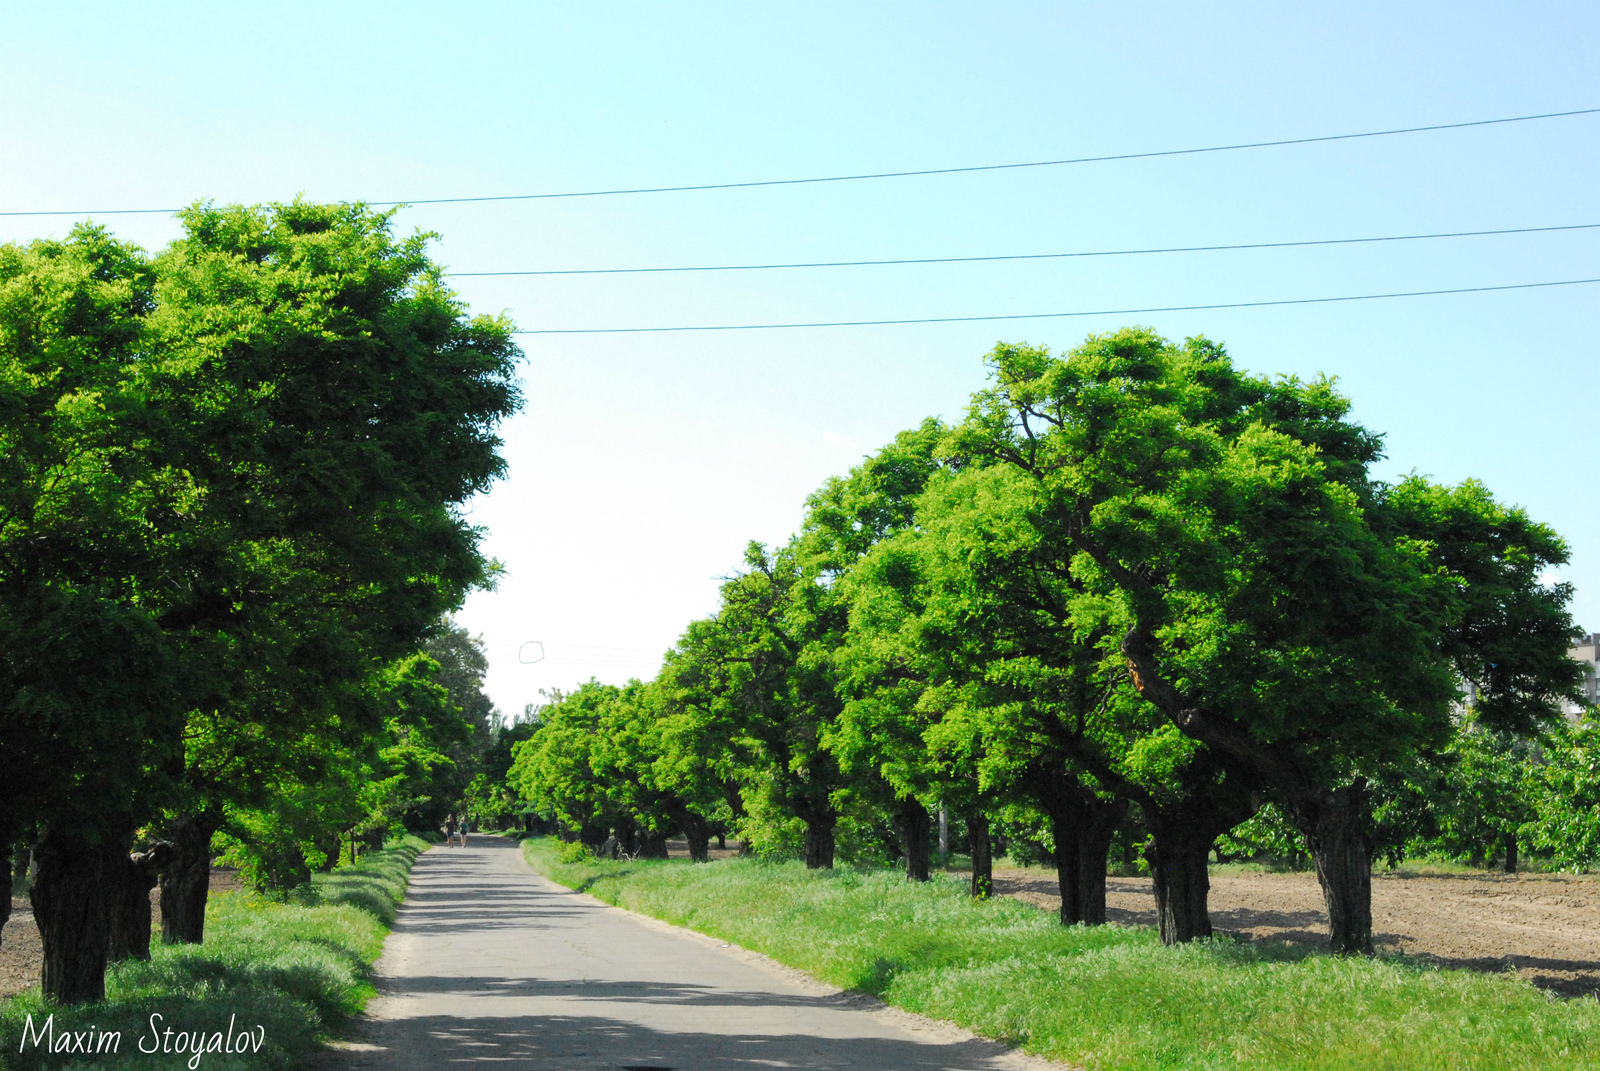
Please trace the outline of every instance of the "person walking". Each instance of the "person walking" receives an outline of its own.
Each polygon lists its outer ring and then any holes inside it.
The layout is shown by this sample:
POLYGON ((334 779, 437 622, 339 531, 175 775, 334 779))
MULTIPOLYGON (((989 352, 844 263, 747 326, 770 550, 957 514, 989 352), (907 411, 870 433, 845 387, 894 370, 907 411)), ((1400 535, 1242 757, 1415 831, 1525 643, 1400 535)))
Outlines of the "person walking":
POLYGON ((464 849, 467 845, 467 835, 470 830, 470 820, 467 816, 463 815, 460 824, 460 843, 464 849))
POLYGON ((452 814, 447 817, 445 825, 447 847, 454 847, 454 841, 456 837, 458 828, 458 824, 455 816, 452 814))

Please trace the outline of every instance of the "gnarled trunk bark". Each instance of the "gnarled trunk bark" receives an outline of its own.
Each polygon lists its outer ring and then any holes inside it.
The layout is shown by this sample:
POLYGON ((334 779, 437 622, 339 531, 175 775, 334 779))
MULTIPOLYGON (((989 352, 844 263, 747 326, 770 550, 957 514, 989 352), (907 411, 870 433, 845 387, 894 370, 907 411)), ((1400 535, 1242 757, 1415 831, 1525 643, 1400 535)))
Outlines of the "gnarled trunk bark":
MULTIPOLYGON (((161 842, 145 851, 126 856, 116 881, 108 880, 109 920, 108 958, 113 963, 132 958, 149 960, 152 923, 150 892, 158 884, 158 872, 171 860, 170 844, 161 842)), ((114 875, 108 871, 108 879, 114 875)))
POLYGON ((210 845, 212 837, 221 823, 221 810, 208 809, 173 820, 167 832, 172 846, 170 859, 161 872, 162 941, 166 944, 202 943, 204 935, 205 912, 209 891, 210 861, 210 845))
POLYGON ((811 869, 830 869, 834 866, 836 814, 830 811, 805 821, 804 851, 805 865, 811 869))
POLYGON ((1083 921, 1081 898, 1080 849, 1078 829, 1084 818, 1083 800, 1075 793, 1064 793, 1051 810, 1054 855, 1060 898, 1060 920, 1063 925, 1075 925, 1083 921))
POLYGON ((711 836, 711 823, 697 813, 686 809, 680 821, 687 841, 691 862, 703 863, 709 860, 709 844, 711 836))
POLYGON ((1117 827, 1127 815, 1128 802, 1120 799, 1107 801, 1094 796, 1085 801, 1084 815, 1077 832, 1078 900, 1080 919, 1085 925, 1103 925, 1106 921, 1106 887, 1107 865, 1112 838, 1117 827))
POLYGON ((1519 845, 1516 833, 1508 831, 1504 838, 1504 872, 1508 874, 1518 873, 1518 857, 1519 845))
POLYGON ((1336 954, 1372 953, 1371 884, 1370 844, 1365 828, 1366 780, 1358 777, 1351 785, 1332 790, 1322 790, 1290 802, 1290 813, 1306 840, 1314 860, 1330 922, 1330 944, 1336 954))
POLYGON ((1209 828, 1177 816, 1156 814, 1147 810, 1145 822, 1153 835, 1145 853, 1151 872, 1157 906, 1158 926, 1163 944, 1170 945, 1210 937, 1213 932, 1208 913, 1208 856, 1215 837, 1209 828))
POLYGON ((646 859, 664 859, 668 858, 667 836, 663 833, 641 828, 638 837, 638 848, 635 858, 646 859))
POLYGON ((988 899, 992 894, 992 845, 990 836, 988 815, 974 809, 966 815, 969 853, 972 861, 971 894, 974 899, 988 899))
POLYGON ((83 832, 47 826, 34 851, 38 868, 29 894, 43 946, 41 987, 46 997, 68 1005, 103 1000, 109 936, 108 870, 116 883, 126 862, 126 848, 109 836, 93 842, 83 832))
POLYGON ((930 880, 929 858, 931 821, 928 811, 917 798, 909 796, 899 801, 899 809, 894 820, 905 861, 906 880, 922 882, 930 880))
POLYGON ((4 926, 10 917, 12 900, 16 878, 23 872, 28 849, 18 840, 18 830, 15 825, 0 826, 0 863, 4 863, 4 874, 0 876, 0 933, 3 933, 4 926))

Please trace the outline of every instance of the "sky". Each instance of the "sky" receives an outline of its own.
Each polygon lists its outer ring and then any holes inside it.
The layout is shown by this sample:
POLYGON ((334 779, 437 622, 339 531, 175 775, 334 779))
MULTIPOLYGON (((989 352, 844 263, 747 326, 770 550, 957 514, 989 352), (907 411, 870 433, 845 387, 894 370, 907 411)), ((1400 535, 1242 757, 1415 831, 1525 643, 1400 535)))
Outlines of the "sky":
MULTIPOLYGON (((1564 4, 731 4, 42 4, 0 0, 0 212, 81 212, 153 250, 179 235, 170 214, 113 214, 196 202, 405 201, 735 182, 1024 162, 1267 141, 1600 108, 1600 4, 1564 4)), ((496 590, 474 593, 456 618, 488 646, 488 693, 507 715, 587 679, 648 678, 688 621, 709 613, 748 541, 783 542, 799 523, 807 494, 928 414, 956 420, 985 378, 984 354, 1002 339, 1065 349, 1134 322, 1174 339, 1205 334, 1254 373, 1336 377, 1360 421, 1386 437, 1385 479, 1417 472, 1451 484, 1473 477, 1566 537, 1578 624, 1600 630, 1600 509, 1593 488, 1600 367, 1595 354, 1599 285, 1370 301, 988 322, 744 331, 522 336, 525 409, 502 427, 508 475, 469 510, 506 574, 496 590)), ((518 271, 1002 255, 1306 240, 1600 223, 1600 114, 1377 138, 1134 160, 853 182, 402 207, 396 230, 434 232, 433 256, 452 271, 518 271)), ((1215 304, 1600 278, 1600 229, 1548 233, 1285 249, 882 267, 455 279, 466 303, 535 330, 978 316, 1215 304)), ((65 234, 72 216, 0 216, 0 242, 65 234)))

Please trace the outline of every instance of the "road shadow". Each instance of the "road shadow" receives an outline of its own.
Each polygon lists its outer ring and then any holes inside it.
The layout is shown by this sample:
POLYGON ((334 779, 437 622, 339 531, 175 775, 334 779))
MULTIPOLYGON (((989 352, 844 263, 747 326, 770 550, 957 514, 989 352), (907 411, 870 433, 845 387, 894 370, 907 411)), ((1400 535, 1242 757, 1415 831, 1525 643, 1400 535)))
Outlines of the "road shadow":
POLYGON ((480 1063, 507 1069, 553 1071, 734 1071, 779 1068, 869 1068, 878 1071, 992 1071, 1011 1050, 999 1043, 980 1040, 941 1044, 870 1037, 824 1037, 807 1034, 752 1034, 712 1029, 715 1017, 703 1011, 686 1011, 681 1029, 661 1030, 605 1016, 569 1015, 478 1017, 425 1016, 394 1020, 370 1020, 360 1024, 340 1048, 326 1053, 313 1065, 320 1071, 353 1071, 366 1068, 407 1071, 480 1063))

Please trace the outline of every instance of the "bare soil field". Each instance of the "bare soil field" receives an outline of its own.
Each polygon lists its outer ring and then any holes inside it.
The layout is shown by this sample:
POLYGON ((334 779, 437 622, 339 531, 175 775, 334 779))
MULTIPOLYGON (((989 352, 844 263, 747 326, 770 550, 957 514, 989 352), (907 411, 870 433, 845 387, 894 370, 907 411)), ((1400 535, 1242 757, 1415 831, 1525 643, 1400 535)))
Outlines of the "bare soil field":
MULTIPOLYGON (((1374 938, 1379 949, 1427 959, 1444 966, 1489 971, 1513 971, 1539 986, 1569 996, 1600 994, 1600 881, 1593 876, 1480 872, 1457 874, 1377 871, 1373 880, 1374 938)), ((1211 878, 1210 915, 1216 930, 1254 941, 1285 941, 1326 949, 1328 920, 1314 873, 1214 873, 1211 878)), ((1154 900, 1150 878, 1108 878, 1107 920, 1127 925, 1155 925, 1154 900)), ((995 893, 1022 899, 1054 912, 1060 908, 1054 871, 995 868, 995 893)))
MULTIPOLYGON (((33 919, 31 905, 27 897, 13 897, 12 912, 0 936, 0 1000, 38 984, 42 960, 42 947, 38 930, 33 919)), ((227 892, 241 888, 234 868, 212 868, 209 886, 212 892, 227 892)), ((151 891, 153 925, 159 931, 161 919, 158 888, 151 891)))

